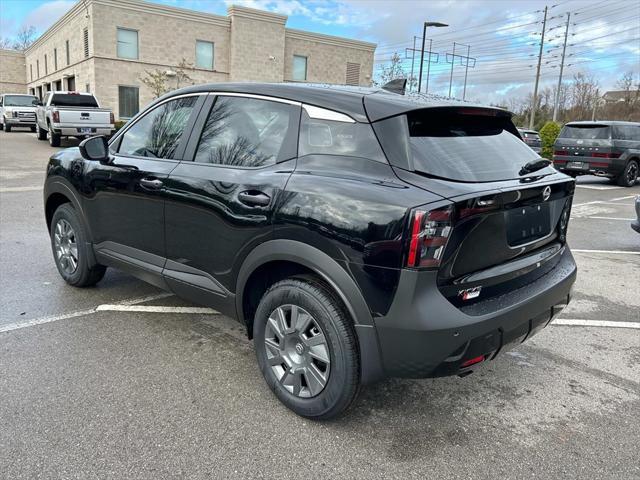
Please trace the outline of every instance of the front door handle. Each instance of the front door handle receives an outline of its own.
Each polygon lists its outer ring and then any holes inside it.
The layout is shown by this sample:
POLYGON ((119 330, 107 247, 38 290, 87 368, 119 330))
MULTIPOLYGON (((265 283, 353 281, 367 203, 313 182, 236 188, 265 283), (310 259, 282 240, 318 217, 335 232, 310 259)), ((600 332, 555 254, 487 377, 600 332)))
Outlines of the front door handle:
POLYGON ((152 190, 157 190, 163 187, 163 183, 161 180, 157 179, 147 178, 142 178, 139 183, 144 187, 144 188, 152 190))
POLYGON ((249 191, 243 191, 238 194, 238 199, 244 204, 250 206, 268 206, 270 203, 270 197, 264 193, 259 191, 251 190, 249 191))

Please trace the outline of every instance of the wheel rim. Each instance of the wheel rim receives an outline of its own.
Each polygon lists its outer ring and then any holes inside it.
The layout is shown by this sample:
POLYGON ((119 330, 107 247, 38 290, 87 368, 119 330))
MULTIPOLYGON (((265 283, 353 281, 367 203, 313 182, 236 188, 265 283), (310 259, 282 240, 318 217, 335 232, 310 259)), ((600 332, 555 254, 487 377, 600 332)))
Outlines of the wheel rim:
POLYGON ((636 181, 638 174, 638 165, 635 163, 631 163, 629 166, 627 173, 627 177, 628 183, 632 184, 636 181))
POLYGON ((330 361, 329 348, 325 334, 315 319, 304 309, 295 305, 284 305, 275 309, 269 317, 265 331, 265 348, 268 365, 282 386, 292 394, 298 397, 307 398, 313 397, 321 393, 326 386, 330 373, 330 361))
POLYGON ((60 219, 57 223, 54 230, 54 242, 55 252, 58 263, 63 271, 67 274, 72 274, 76 271, 78 264, 78 252, 75 233, 72 227, 68 221, 64 219, 60 219))

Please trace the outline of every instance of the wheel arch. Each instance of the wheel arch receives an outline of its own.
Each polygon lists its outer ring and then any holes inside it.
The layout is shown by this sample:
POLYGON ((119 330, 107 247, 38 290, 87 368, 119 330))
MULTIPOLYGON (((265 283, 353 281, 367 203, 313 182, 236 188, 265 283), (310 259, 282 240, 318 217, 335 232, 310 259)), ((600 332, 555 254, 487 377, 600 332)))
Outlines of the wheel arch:
POLYGON ((262 243, 247 256, 240 268, 236 284, 236 310, 238 320, 247 327, 248 336, 252 336, 253 313, 245 311, 247 307, 246 300, 255 278, 267 269, 272 268, 282 269, 276 277, 285 278, 292 275, 310 273, 316 275, 334 291, 346 308, 353 323, 358 339, 361 361, 361 383, 371 383, 384 377, 376 330, 372 315, 357 284, 344 268, 335 260, 320 250, 307 244, 291 240, 278 239, 262 243))

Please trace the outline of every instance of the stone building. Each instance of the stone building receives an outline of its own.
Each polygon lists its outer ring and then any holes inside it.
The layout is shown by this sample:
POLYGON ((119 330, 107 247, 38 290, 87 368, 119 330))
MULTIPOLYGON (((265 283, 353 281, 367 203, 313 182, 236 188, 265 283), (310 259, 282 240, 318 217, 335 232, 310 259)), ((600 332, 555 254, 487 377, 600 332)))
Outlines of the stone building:
POLYGON ((135 0, 86 0, 79 2, 40 37, 23 55, 3 51, 1 71, 5 72, 5 61, 17 74, 22 64, 24 79, 3 73, 2 89, 12 81, 11 90, 33 93, 41 97, 49 90, 66 90, 89 91, 97 96, 102 106, 112 109, 117 118, 128 119, 153 98, 153 93, 141 81, 148 71, 159 70, 168 74, 167 87, 176 88, 179 80, 176 70, 183 59, 193 67, 185 70, 193 83, 236 81, 288 82, 293 81, 359 85, 371 85, 375 44, 286 28, 287 16, 238 6, 229 6, 226 17, 135 0))

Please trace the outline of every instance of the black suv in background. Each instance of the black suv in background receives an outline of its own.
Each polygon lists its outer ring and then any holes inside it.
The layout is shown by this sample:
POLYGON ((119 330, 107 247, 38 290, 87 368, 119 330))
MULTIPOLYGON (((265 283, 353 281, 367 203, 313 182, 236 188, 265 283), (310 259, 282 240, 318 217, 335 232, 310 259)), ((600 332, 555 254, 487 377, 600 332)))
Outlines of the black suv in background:
POLYGON ((620 185, 628 187, 633 186, 638 179, 640 160, 640 123, 616 121, 583 121, 566 123, 554 144, 553 162, 557 169, 574 177, 579 175, 592 174, 609 177, 620 185))
POLYGON ((508 113, 500 109, 403 95, 382 90, 286 84, 212 84, 189 87, 166 95, 142 111, 109 141, 99 136, 51 156, 44 191, 46 221, 57 268, 67 283, 81 288, 99 282, 108 267, 119 268, 161 288, 237 319, 254 339, 258 364, 269 387, 285 405, 302 416, 319 419, 334 417, 350 405, 361 385, 389 376, 416 377, 462 375, 543 329, 567 305, 577 269, 565 239, 575 183, 522 143, 508 113))

